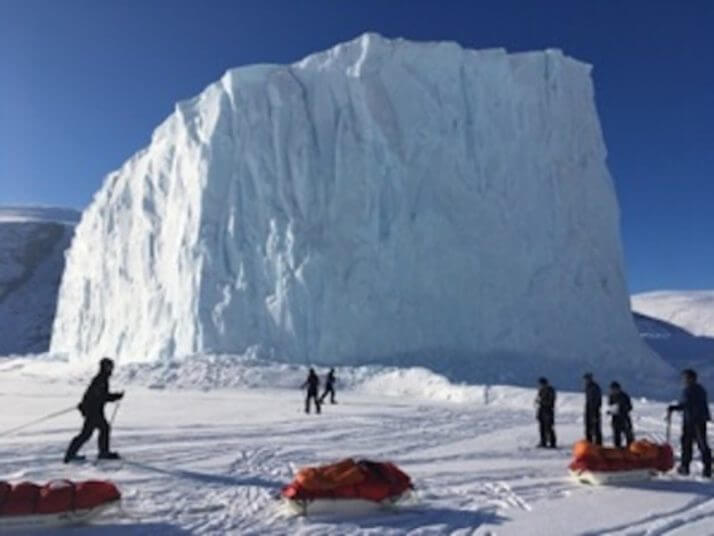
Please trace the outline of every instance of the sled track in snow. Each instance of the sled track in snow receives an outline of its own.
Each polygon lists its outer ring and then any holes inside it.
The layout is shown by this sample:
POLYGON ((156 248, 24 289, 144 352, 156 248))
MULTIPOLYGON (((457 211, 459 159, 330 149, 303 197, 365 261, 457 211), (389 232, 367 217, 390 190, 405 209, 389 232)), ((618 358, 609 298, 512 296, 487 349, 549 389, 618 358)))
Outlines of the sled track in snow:
MULTIPOLYGON (((639 521, 596 531, 584 533, 584 536, 620 536, 631 535, 666 536, 675 533, 681 529, 688 531, 680 534, 696 534, 696 526, 700 523, 703 527, 707 521, 708 527, 714 526, 714 497, 709 498, 697 499, 692 501, 683 507, 667 512, 645 516, 639 521)), ((710 532, 703 532, 700 534, 707 534, 710 532)))

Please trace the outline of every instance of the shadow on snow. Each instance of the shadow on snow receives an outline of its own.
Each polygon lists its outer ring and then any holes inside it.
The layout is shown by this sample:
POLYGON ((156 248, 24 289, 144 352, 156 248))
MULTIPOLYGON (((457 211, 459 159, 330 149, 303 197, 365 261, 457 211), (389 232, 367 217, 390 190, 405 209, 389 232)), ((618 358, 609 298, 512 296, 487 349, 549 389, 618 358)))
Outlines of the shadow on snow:
POLYGON ((395 512, 386 512, 380 515, 373 515, 366 517, 338 517, 329 515, 308 517, 308 521, 341 525, 355 526, 364 529, 378 529, 397 528, 406 532, 419 529, 428 529, 432 527, 438 527, 440 532, 447 533, 458 530, 467 529, 475 529, 485 524, 494 525, 499 525, 509 520, 495 511, 485 510, 460 510, 453 508, 436 506, 421 508, 400 508, 395 512))
MULTIPOLYGON (((191 534, 190 532, 177 526, 166 523, 149 522, 144 524, 140 523, 132 523, 124 524, 114 523, 102 524, 98 523, 72 527, 63 527, 60 533, 64 536, 88 536, 96 534, 100 531, 102 535, 117 536, 123 536, 129 534, 133 536, 182 536, 191 534)), ((26 536, 44 536, 50 533, 46 530, 38 530, 21 533, 26 536)))
POLYGON ((226 475, 219 475, 179 469, 167 469, 143 463, 125 460, 125 464, 129 465, 142 470, 152 472, 168 475, 177 478, 198 481, 207 484, 218 484, 228 486, 251 486, 267 488, 279 488, 282 484, 279 482, 267 480, 260 477, 245 477, 243 478, 226 475))

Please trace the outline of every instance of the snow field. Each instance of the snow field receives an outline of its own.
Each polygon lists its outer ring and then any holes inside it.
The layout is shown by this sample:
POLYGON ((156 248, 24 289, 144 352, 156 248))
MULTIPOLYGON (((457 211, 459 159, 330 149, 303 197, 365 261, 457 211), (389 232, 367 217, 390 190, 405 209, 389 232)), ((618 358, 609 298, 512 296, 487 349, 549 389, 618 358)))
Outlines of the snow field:
MULTIPOLYGON (((80 424, 79 414, 71 414, 9 437, 0 437, 0 478, 43 480, 54 478, 110 478, 122 486, 126 514, 104 519, 100 534, 178 534, 443 535, 604 534, 615 535, 705 535, 714 533, 714 488, 709 482, 665 476, 650 482, 614 488, 590 488, 573 483, 564 472, 570 456, 569 445, 581 437, 580 395, 561 395, 557 430, 563 449, 543 452, 532 447, 537 442, 532 390, 492 386, 487 404, 483 398, 483 388, 473 387, 473 399, 463 396, 458 402, 417 395, 412 381, 438 384, 423 371, 373 372, 372 377, 338 392, 338 406, 327 405, 322 416, 302 414, 302 394, 296 384, 279 387, 223 388, 209 391, 167 383, 160 389, 131 384, 122 371, 113 382, 113 389, 128 389, 116 420, 113 444, 127 459, 122 465, 65 467, 60 461, 63 449, 80 424), (418 501, 397 511, 376 512, 364 517, 288 517, 273 499, 281 484, 289 482, 298 467, 336 460, 349 455, 394 460, 414 478, 418 501), (403 394, 388 397, 369 387, 371 382, 380 389, 403 394)), ((84 378, 53 379, 42 372, 59 373, 62 363, 6 361, 0 364, 0 404, 13 410, 3 415, 3 429, 76 403, 84 387, 84 378)), ((640 437, 664 438, 664 404, 635 401, 635 424, 640 437)), ((71 529, 62 534, 96 534, 97 527, 71 529)), ((305 369, 295 372, 294 379, 301 381, 305 369)), ((93 456, 94 441, 84 449, 93 456)), ((455 393, 471 390, 454 385, 455 393)))

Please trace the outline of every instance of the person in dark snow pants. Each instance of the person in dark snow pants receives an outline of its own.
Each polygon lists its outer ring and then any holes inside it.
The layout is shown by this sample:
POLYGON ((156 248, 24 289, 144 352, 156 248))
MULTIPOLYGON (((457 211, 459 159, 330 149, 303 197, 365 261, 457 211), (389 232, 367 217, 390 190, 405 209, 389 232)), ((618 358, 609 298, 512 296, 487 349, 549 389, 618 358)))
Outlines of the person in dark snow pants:
POLYGON ((584 380, 585 402, 584 422, 585 428, 585 436, 587 441, 598 445, 602 445, 601 408, 602 402, 602 393, 599 385, 595 382, 591 373, 586 373, 583 378, 584 380))
POLYGON ((107 402, 113 402, 122 399, 125 393, 110 393, 109 388, 109 379, 113 372, 114 364, 112 360, 106 357, 100 360, 100 371, 93 379, 86 391, 78 407, 84 418, 84 422, 81 432, 73 439, 69 445, 63 461, 67 463, 81 458, 76 455, 86 441, 90 439, 95 429, 99 429, 98 448, 99 452, 98 459, 115 459, 119 457, 117 453, 110 451, 110 426, 104 414, 104 407, 107 402))
POLYGON ((708 403, 708 396, 706 391, 697 381, 697 373, 689 368, 682 372, 682 378, 684 389, 679 403, 668 407, 668 420, 674 411, 682 411, 683 426, 681 440, 681 463, 677 471, 683 475, 688 475, 693 452, 693 443, 696 442, 702 459, 703 467, 703 476, 709 478, 712 474, 712 465, 711 452, 707 439, 707 422, 711 420, 711 416, 708 403))
POLYGON ((633 428, 630 413, 632 410, 632 405, 631 400, 628 394, 622 390, 619 382, 613 381, 610 386, 610 392, 608 400, 608 413, 611 417, 611 422, 613 433, 614 446, 618 448, 622 448, 622 438, 625 437, 626 446, 629 446, 634 440, 633 428))
POLYGON ((556 437, 554 427, 554 414, 556 398, 556 394, 555 390, 549 383, 547 379, 543 377, 539 379, 539 388, 536 400, 537 412, 537 419, 539 423, 540 442, 539 448, 556 448, 556 437))
POLYGON ((332 367, 326 376, 325 383, 325 389, 319 401, 323 403, 329 393, 330 395, 330 404, 336 404, 335 393, 335 387, 334 389, 335 381, 335 371, 332 367))
POLYGON ((312 367, 310 368, 308 376, 301 388, 307 388, 307 393, 305 403, 305 412, 309 414, 310 412, 310 407, 311 399, 315 403, 316 413, 321 413, 321 406, 319 396, 319 384, 320 386, 319 378, 312 367))

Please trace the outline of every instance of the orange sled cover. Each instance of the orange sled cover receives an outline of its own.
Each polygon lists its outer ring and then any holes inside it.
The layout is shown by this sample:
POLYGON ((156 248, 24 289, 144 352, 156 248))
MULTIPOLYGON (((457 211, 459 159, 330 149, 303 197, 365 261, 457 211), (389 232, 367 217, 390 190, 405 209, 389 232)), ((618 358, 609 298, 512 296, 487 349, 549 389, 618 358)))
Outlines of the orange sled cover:
POLYGON ((90 509, 119 500, 121 494, 113 483, 106 481, 95 481, 73 482, 66 480, 60 480, 41 485, 25 482, 12 485, 7 482, 0 481, 0 518, 15 516, 24 516, 70 512, 90 509))
POLYGON ((648 470, 666 472, 672 469, 674 465, 674 458, 671 446, 667 444, 656 444, 645 440, 635 441, 627 449, 622 449, 598 446, 583 440, 576 443, 573 448, 573 460, 569 467, 573 471, 607 472, 641 470, 648 470))
POLYGON ((346 459, 333 464, 316 467, 310 467, 299 470, 293 482, 282 488, 281 497, 290 500, 341 499, 360 499, 376 502, 380 502, 388 498, 396 497, 402 494, 412 487, 410 477, 403 472, 392 463, 363 460, 356 462, 352 459, 346 459))

